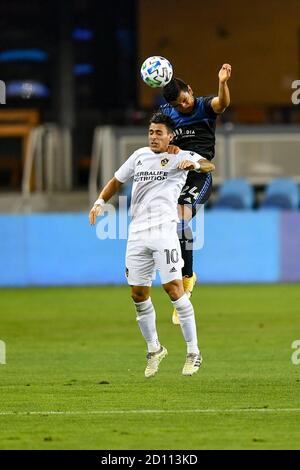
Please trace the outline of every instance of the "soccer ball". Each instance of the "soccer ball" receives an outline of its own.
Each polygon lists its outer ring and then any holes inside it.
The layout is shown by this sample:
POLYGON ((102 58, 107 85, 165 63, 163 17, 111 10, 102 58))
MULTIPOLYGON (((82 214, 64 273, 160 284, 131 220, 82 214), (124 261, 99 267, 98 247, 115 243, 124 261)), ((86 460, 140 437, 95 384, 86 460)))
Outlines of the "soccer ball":
POLYGON ((171 64, 168 60, 163 57, 159 56, 153 56, 146 59, 143 63, 141 67, 141 75, 142 79, 145 83, 151 87, 163 87, 167 85, 171 81, 173 74, 173 69, 171 64))

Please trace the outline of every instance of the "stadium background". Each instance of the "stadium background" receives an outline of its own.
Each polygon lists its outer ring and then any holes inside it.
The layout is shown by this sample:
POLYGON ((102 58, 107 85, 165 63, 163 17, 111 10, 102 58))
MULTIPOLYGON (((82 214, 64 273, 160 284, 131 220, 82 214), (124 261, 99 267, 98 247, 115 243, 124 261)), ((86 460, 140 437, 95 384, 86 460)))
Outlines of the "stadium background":
MULTIPOLYGON (((161 94, 143 84, 139 76, 140 64, 149 55, 163 55, 172 62, 176 74, 191 84, 196 94, 217 94, 219 68, 225 61, 232 65, 230 108, 218 119, 216 172, 213 196, 205 210, 205 247, 195 253, 195 265, 200 285, 193 298, 209 316, 203 320, 206 341, 204 349, 212 367, 203 371, 202 407, 220 406, 212 401, 210 393, 217 383, 226 391, 223 406, 263 406, 267 402, 274 408, 297 407, 296 398, 299 394, 298 372, 290 363, 290 343, 299 336, 300 224, 300 105, 292 102, 293 82, 300 79, 300 5, 298 0, 274 0, 243 2, 236 0, 205 2, 189 0, 117 0, 102 2, 94 0, 34 1, 1 0, 0 79, 6 84, 6 100, 0 106, 0 338, 8 344, 7 366, 1 366, 3 386, 17 394, 3 402, 0 412, 22 413, 28 410, 95 408, 98 398, 94 389, 86 389, 89 378, 96 383, 97 359, 101 348, 103 359, 100 369, 103 387, 115 378, 119 363, 115 348, 127 353, 135 373, 130 373, 131 386, 118 369, 110 401, 103 401, 103 408, 131 406, 130 392, 140 391, 134 405, 145 407, 142 396, 148 396, 148 407, 156 408, 155 385, 147 389, 133 378, 142 372, 143 362, 136 362, 144 344, 138 340, 127 288, 107 286, 125 284, 124 269, 125 240, 100 240, 88 223, 88 211, 100 187, 132 151, 144 144, 149 116, 161 102, 161 94), (222 204, 222 188, 233 179, 239 203, 234 198, 222 204), (274 205, 267 202, 268 186, 282 178, 274 205), (78 400, 58 385, 59 381, 76 389, 78 400), (36 401, 23 387, 31 383, 36 386, 36 401), (60 290, 53 286, 90 286, 96 287, 60 290), (247 186, 246 194, 237 187, 237 179, 247 186), (233 338, 232 344, 223 337, 224 332, 233 338), (44 363, 51 379, 43 375, 44 363), (46 392, 49 380, 56 384, 46 392), (33 286, 47 289, 18 289, 33 286), (117 391, 124 394, 115 401, 117 391), (50 354, 41 360, 45 349, 50 354), (235 354, 240 349, 239 363, 235 354)), ((212 436, 202 444, 195 440, 180 441, 172 431, 188 425, 180 421, 164 423, 168 438, 159 427, 158 437, 143 441, 142 422, 139 440, 127 435, 133 420, 116 425, 107 419, 105 431, 94 416, 92 422, 77 422, 77 435, 84 425, 88 440, 72 439, 69 423, 61 437, 54 423, 46 430, 36 421, 36 434, 20 416, 21 441, 13 441, 17 429, 9 421, 0 438, 0 448, 67 448, 96 448, 151 448, 164 448, 162 442, 170 448, 225 447, 264 447, 266 431, 260 421, 253 420, 257 434, 244 423, 200 421, 212 436), (121 431, 114 445, 115 427, 121 431)), ((270 447, 299 446, 298 415, 282 422, 284 432, 269 440, 270 447)), ((195 381, 191 387, 172 381, 170 372, 169 383, 159 382, 168 400, 167 384, 194 400, 198 393, 195 381)), ((168 313, 166 301, 155 291, 158 306, 168 313)), ((269 431, 276 428, 276 419, 264 421, 269 431)), ((163 332, 171 329, 166 312, 162 327, 163 332)), ((171 405, 180 408, 183 402, 172 395, 171 405)), ((173 331, 168 333, 171 344, 178 345, 173 331)))
POLYGON ((173 63, 176 74, 192 84, 196 94, 217 93, 217 73, 223 62, 233 63, 233 76, 230 82, 232 104, 219 121, 219 157, 216 162, 215 196, 219 187, 230 177, 244 178, 250 182, 256 192, 251 204, 236 213, 220 214, 207 208, 204 249, 196 255, 199 266, 199 278, 204 282, 271 282, 300 280, 300 263, 298 245, 300 225, 298 216, 299 196, 292 214, 261 212, 259 207, 266 188, 272 179, 287 176, 300 182, 299 141, 300 108, 292 103, 292 84, 300 73, 300 39, 297 1, 279 2, 252 2, 251 7, 241 9, 234 0, 228 2, 224 11, 219 1, 206 5, 191 1, 174 3, 146 1, 114 2, 97 8, 97 2, 82 1, 66 2, 62 6, 36 1, 25 7, 21 2, 3 2, 1 56, 1 79, 6 83, 7 103, 0 108, 0 184, 1 188, 0 207, 1 214, 1 265, 7 267, 0 273, 0 285, 7 286, 115 283, 124 283, 122 255, 124 243, 97 240, 84 218, 75 213, 87 210, 93 196, 91 188, 94 128, 111 125, 112 132, 126 132, 126 127, 138 136, 120 153, 111 146, 101 153, 100 176, 97 187, 111 177, 115 168, 140 144, 149 115, 161 100, 159 91, 150 89, 141 82, 138 70, 143 58, 155 54, 165 55, 173 63), (233 157, 228 149, 232 135, 239 137, 241 132, 244 138, 255 134, 246 146, 236 147, 233 157), (30 172, 23 171, 25 161, 31 158, 31 154, 35 155, 30 172), (42 133, 40 148, 34 139, 37 123, 42 133), (98 253, 101 263, 89 254, 87 247, 98 253), (68 212, 68 217, 46 213, 68 212), (35 212, 44 212, 43 216, 34 216, 35 212), (36 172, 42 175, 35 183, 36 172), (36 24, 43 9, 38 28, 36 24))

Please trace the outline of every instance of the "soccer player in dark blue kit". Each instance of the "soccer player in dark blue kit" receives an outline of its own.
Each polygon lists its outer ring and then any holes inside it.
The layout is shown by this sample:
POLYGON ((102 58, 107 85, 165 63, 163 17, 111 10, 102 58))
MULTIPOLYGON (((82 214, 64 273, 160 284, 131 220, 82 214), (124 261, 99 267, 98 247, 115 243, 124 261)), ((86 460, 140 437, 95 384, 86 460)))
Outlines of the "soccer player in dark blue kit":
MULTIPOLYGON (((207 96, 195 97, 192 88, 182 80, 178 78, 173 78, 170 83, 163 88, 163 95, 167 103, 159 108, 161 112, 171 117, 175 124, 175 134, 172 144, 183 150, 194 151, 209 160, 213 160, 215 153, 215 139, 216 121, 219 114, 223 113, 230 103, 230 95, 227 83, 231 75, 231 65, 224 63, 219 72, 219 85, 218 96, 207 96)), ((212 178, 211 173, 203 174, 190 171, 185 185, 178 201, 180 218, 181 222, 178 227, 178 232, 184 264, 182 271, 184 290, 190 296, 197 279, 196 275, 193 271, 193 237, 189 222, 196 214, 200 206, 207 202, 212 191, 212 178)), ((174 324, 179 324, 178 313, 174 309, 172 319, 174 324)))

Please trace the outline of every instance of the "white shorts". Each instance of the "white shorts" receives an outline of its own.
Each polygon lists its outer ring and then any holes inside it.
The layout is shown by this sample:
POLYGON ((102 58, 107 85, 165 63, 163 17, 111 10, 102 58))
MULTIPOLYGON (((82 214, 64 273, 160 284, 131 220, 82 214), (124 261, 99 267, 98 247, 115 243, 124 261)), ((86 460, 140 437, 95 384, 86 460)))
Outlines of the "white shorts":
POLYGON ((128 239, 126 255, 126 276, 129 285, 136 286, 151 286, 156 276, 157 269, 160 274, 161 283, 165 284, 177 279, 182 279, 182 275, 181 270, 184 264, 181 255, 181 250, 177 232, 177 222, 166 222, 168 223, 145 230, 130 234, 128 239))

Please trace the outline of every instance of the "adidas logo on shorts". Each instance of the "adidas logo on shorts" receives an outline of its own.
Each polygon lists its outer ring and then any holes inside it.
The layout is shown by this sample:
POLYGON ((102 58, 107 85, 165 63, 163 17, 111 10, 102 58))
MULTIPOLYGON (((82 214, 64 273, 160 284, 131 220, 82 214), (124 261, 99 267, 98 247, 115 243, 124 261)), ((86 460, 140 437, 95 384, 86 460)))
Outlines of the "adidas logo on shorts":
POLYGON ((176 268, 174 266, 170 271, 170 273, 177 272, 176 268))

